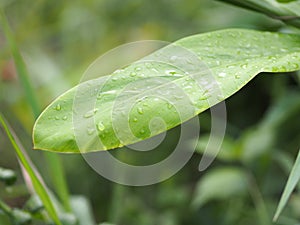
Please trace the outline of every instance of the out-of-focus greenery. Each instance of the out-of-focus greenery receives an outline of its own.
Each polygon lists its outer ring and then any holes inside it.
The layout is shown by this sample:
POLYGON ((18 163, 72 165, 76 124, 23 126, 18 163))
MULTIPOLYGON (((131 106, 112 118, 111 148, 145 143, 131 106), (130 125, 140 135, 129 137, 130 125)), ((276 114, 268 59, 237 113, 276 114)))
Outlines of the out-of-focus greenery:
MULTIPOLYGON (((145 187, 124 187, 122 195, 112 203, 112 188, 115 184, 104 179, 90 169, 80 156, 68 155, 61 156, 67 171, 67 181, 72 195, 82 195, 87 198, 72 198, 73 211, 82 213, 81 205, 90 205, 86 199, 91 201, 94 216, 98 222, 107 221, 125 225, 140 224, 144 225, 161 224, 171 225, 190 224, 216 224, 220 225, 243 224, 270 224, 281 194, 300 144, 300 121, 298 117, 300 110, 299 77, 295 74, 271 76, 265 74, 256 78, 238 93, 226 101, 228 116, 228 128, 220 155, 207 170, 201 173, 197 170, 203 148, 206 143, 206 134, 210 128, 209 112, 200 115, 201 129, 201 139, 198 146, 199 151, 181 171, 173 177, 162 183, 145 187), (109 221, 112 217, 116 221, 109 221)), ((210 0, 192 0, 188 1, 170 0, 159 0, 155 1, 137 0, 83 1, 7 0, 0 3, 8 19, 31 76, 30 79, 35 88, 40 104, 44 107, 57 96, 77 83, 85 69, 96 57, 121 44, 139 40, 152 39, 172 41, 188 35, 230 27, 237 27, 276 31, 278 30, 289 31, 282 23, 262 15, 210 0)), ((43 153, 31 151, 31 131, 34 120, 15 72, 7 42, 0 29, 0 110, 10 122, 46 181, 50 188, 49 169, 44 162, 43 153)), ((22 208, 29 197, 11 145, 0 129, 0 166, 16 170, 18 177, 17 184, 9 189, 0 182, 0 199, 4 199, 10 206, 22 208)), ((286 209, 277 224, 296 224, 300 219, 299 209, 300 197, 296 192, 291 198, 286 209)), ((157 154, 146 153, 152 163, 166 156, 163 145, 157 154)), ((148 162, 148 159, 124 149, 132 161, 148 162)), ((166 145, 174 145, 179 129, 175 129, 170 132, 166 145)), ((7 218, 0 212, 0 224, 8 224, 7 218)))

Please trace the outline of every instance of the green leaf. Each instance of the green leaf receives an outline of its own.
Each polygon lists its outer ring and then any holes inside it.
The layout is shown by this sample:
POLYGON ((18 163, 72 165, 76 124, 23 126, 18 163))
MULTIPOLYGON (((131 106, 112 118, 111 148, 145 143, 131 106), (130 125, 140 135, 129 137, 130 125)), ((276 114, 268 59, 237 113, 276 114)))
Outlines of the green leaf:
POLYGON ((224 168, 219 168, 211 171, 204 175, 197 184, 196 191, 193 203, 192 203, 194 207, 200 207, 204 204, 211 200, 222 200, 236 196, 240 196, 242 194, 247 192, 247 176, 245 172, 239 168, 223 167, 224 168))
POLYGON ((296 35, 275 33, 238 29, 229 29, 186 37, 165 47, 121 70, 115 72, 109 76, 102 77, 82 83, 63 94, 48 106, 36 121, 33 132, 34 148, 67 153, 75 153, 111 149, 138 142, 170 129, 178 125, 229 97, 239 90, 258 74, 262 72, 284 72, 300 70, 300 36, 296 35), (154 123, 150 120, 157 117, 164 121, 163 125, 154 123))
MULTIPOLYGON (((236 142, 229 137, 225 137, 220 148, 220 150, 217 157, 218 157, 218 159, 225 161, 238 161, 239 159, 239 154, 236 142)), ((196 149, 196 153, 197 152, 204 154, 204 153, 210 155, 208 156, 213 156, 215 152, 215 149, 213 148, 218 148, 218 146, 212 146, 209 148, 207 148, 210 136, 211 135, 206 134, 200 136, 196 149)))
POLYGON ((297 157, 292 170, 289 177, 283 193, 282 195, 279 203, 274 217, 274 221, 276 221, 287 203, 293 191, 300 179, 300 150, 297 157))
POLYGON ((286 23, 294 26, 300 28, 300 1, 298 0, 242 0, 244 1, 236 0, 217 0, 229 3, 238 6, 252 10, 262 13, 263 13, 273 18, 281 20, 286 23))

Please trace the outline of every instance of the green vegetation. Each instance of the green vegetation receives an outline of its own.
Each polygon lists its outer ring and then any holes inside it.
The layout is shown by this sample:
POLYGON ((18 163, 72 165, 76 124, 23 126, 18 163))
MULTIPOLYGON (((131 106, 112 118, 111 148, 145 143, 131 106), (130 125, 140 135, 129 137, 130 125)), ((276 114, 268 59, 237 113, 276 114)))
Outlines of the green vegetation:
MULTIPOLYGON (((251 0, 239 1, 232 0, 214 1, 159 1, 125 0, 73 2, 45 1, 8 1, 1 2, 1 24, 0 43, 1 50, 0 115, 0 195, 0 224, 9 225, 38 224, 73 225, 118 224, 146 225, 159 224, 175 225, 186 224, 259 224, 263 225, 276 224, 290 225, 299 223, 300 196, 294 189, 299 189, 300 158, 298 154, 300 143, 300 72, 300 1, 251 0), (57 154, 87 152, 114 149, 109 152, 120 160, 133 165, 150 165, 165 159, 176 146, 180 132, 180 124, 195 116, 200 119, 201 129, 200 139, 197 143, 196 152, 182 170, 164 182, 142 187, 123 186, 104 179, 89 168, 79 154, 57 154), (121 44, 144 39, 162 39, 172 43, 111 74, 76 84, 87 65, 98 55, 121 44), (212 115, 206 110, 225 100, 228 114, 226 134, 216 159, 205 171, 199 172, 198 165, 202 156, 214 156, 216 149, 206 149, 212 125, 210 121, 212 115), (152 152, 138 152, 122 146, 135 143, 156 135, 167 130, 165 140, 152 152), (82 102, 91 107, 79 113, 82 122, 74 127, 74 105, 80 107, 82 102), (129 125, 133 134, 128 134, 121 121, 122 111, 127 112, 129 125), (178 60, 165 59, 172 53, 184 49, 183 57, 178 60), (164 126, 149 127, 154 116, 164 119, 164 126), (87 132, 88 142, 78 146, 78 136, 87 132), (154 98, 155 93, 170 100, 172 104, 154 98), (180 99, 182 92, 190 102, 190 106, 180 99), (130 85, 138 81, 143 85, 137 87, 130 85), (182 109, 188 113, 178 114, 178 109, 182 109), (118 99, 124 88, 128 88, 126 92, 118 99), (32 148, 49 151, 31 151, 32 148), (90 123, 95 125, 95 130, 91 130, 90 123), (34 147, 30 142, 32 133, 34 147), (142 96, 145 101, 137 102, 142 96), (42 113, 40 105, 46 108, 42 113), (227 2, 235 6, 222 3, 227 2)), ((183 146, 192 152, 195 140, 191 138, 183 146)))

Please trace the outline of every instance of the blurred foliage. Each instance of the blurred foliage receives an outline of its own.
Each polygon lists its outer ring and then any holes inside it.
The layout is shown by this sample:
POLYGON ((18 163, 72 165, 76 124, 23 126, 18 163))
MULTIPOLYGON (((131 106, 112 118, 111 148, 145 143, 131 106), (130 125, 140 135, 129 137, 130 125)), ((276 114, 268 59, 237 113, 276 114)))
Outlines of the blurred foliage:
MULTIPOLYGON (((300 121, 298 117, 300 110, 299 73, 272 75, 264 74, 260 75, 238 93, 226 101, 228 116, 228 126, 225 139, 218 157, 206 171, 199 173, 197 168, 206 144, 207 134, 210 129, 210 116, 209 111, 198 116, 201 123, 201 137, 198 146, 199 154, 195 154, 188 164, 177 174, 165 182, 145 187, 124 187, 124 193, 116 203, 120 209, 116 224, 129 225, 150 225, 157 224, 174 225, 187 224, 191 225, 206 224, 228 225, 235 224, 257 224, 266 225, 271 223, 281 193, 300 145, 300 121)), ((283 23, 265 16, 221 3, 208 0, 191 0, 187 1, 171 0, 159 0, 155 1, 137 0, 84 1, 2 0, 0 3, 6 14, 31 76, 31 81, 35 88, 40 104, 44 107, 57 96, 76 84, 87 67, 96 57, 121 44, 139 40, 152 39, 171 41, 191 34, 231 27, 239 27, 275 31, 280 30, 291 32, 290 28, 283 27, 283 23)), ((0 109, 10 122, 17 134, 28 150, 29 154, 50 187, 49 168, 44 165, 43 153, 31 151, 31 131, 34 121, 24 97, 24 93, 17 77, 6 40, 0 29, 0 109)), ((108 221, 111 214, 116 213, 111 209, 113 184, 92 171, 80 156, 61 155, 67 171, 68 182, 72 195, 83 195, 84 197, 72 197, 72 211, 87 217, 86 222, 95 216, 97 223, 108 221), (93 215, 88 213, 92 207, 93 215)), ((0 182, 0 196, 9 206, 28 209, 30 203, 25 204, 30 195, 21 178, 14 186, 8 187, 0 182)), ((14 169, 19 179, 21 173, 11 145, 0 128, 0 166, 14 169)), ((285 225, 296 224, 300 219, 299 213, 300 195, 296 191, 292 196, 288 205, 277 223, 285 225)), ((147 153, 147 159, 130 151, 127 157, 132 162, 141 161, 157 161, 165 156, 165 146, 174 145, 179 130, 175 129, 168 134, 166 143, 154 154, 147 153)), ((9 224, 9 218, 0 211, 0 224, 9 224)), ((74 219, 65 215, 65 221, 74 219)))

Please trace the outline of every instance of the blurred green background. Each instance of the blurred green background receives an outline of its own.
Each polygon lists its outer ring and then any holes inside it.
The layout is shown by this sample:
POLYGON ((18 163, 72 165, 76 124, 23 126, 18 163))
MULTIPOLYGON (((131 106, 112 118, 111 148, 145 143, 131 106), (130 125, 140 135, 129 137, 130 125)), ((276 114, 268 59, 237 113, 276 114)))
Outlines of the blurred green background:
MULTIPOLYGON (((219 156, 207 170, 200 173, 198 167, 210 128, 210 115, 208 111, 199 116, 201 124, 201 138, 197 151, 189 162, 178 174, 164 182, 146 187, 121 187, 122 191, 118 197, 112 195, 115 184, 101 177, 88 167, 80 155, 61 155, 66 171, 69 188, 72 195, 84 195, 90 200, 97 222, 109 221, 124 225, 152 225, 156 224, 173 225, 216 224, 220 225, 243 224, 258 224, 265 225, 270 224, 282 191, 300 144, 300 112, 299 75, 293 73, 273 75, 261 74, 239 92, 227 100, 228 124, 226 136, 219 156)), ((283 30, 283 24, 262 15, 222 3, 209 0, 158 0, 154 1, 138 0, 91 0, 83 1, 7 0, 0 2, 9 22, 30 74, 30 79, 36 91, 40 105, 44 108, 56 97, 78 83, 83 73, 90 63, 105 52, 122 44, 140 40, 161 40, 171 42, 189 35, 234 27, 274 31, 283 30)), ((11 124, 50 187, 49 168, 45 165, 43 152, 32 151, 31 134, 34 118, 24 96, 24 92, 16 74, 9 47, 0 28, 0 109, 11 124)), ((28 196, 14 152, 4 133, 0 129, 0 166, 14 169, 19 172, 18 185, 11 191, 0 184, 0 197, 13 206, 21 207, 28 196)), ((296 224, 300 219, 300 196, 296 192, 292 197, 287 208, 277 224, 296 224)), ((147 160, 156 161, 165 156, 166 147, 176 144, 178 133, 178 127, 169 132, 166 142, 158 149, 158 153, 152 154, 147 153, 147 160)), ((134 161, 145 160, 144 156, 123 149, 122 154, 134 161)))

